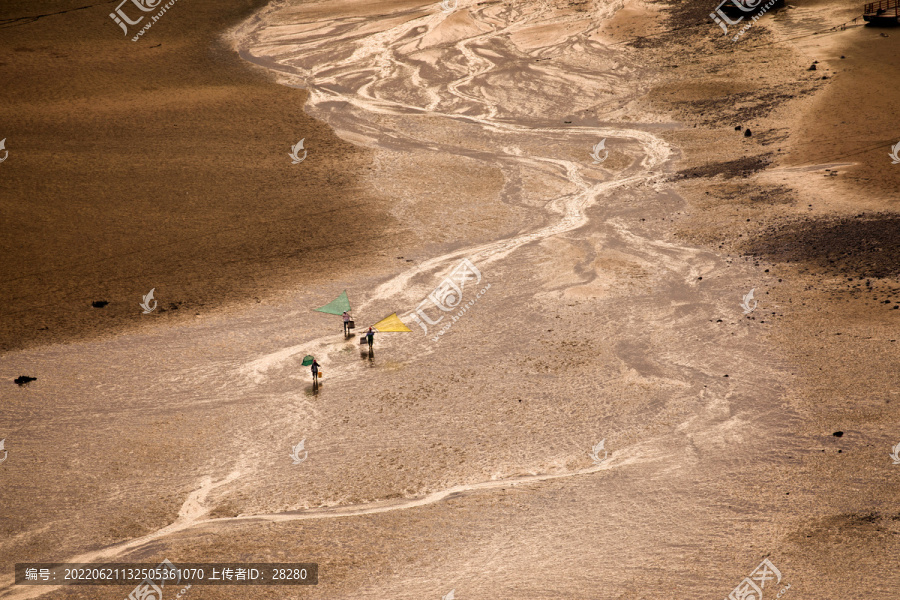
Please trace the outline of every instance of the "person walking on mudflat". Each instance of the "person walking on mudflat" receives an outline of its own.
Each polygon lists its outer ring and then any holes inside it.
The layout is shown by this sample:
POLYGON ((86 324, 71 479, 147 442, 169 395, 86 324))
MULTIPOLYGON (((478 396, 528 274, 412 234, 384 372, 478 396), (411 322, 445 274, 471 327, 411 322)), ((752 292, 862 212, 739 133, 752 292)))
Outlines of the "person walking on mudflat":
POLYGON ((314 386, 312 387, 317 388, 318 386, 318 375, 319 365, 315 359, 314 359, 311 365, 311 369, 313 380, 314 386))
POLYGON ((342 315, 345 336, 348 336, 350 333, 352 318, 348 311, 344 311, 342 315))

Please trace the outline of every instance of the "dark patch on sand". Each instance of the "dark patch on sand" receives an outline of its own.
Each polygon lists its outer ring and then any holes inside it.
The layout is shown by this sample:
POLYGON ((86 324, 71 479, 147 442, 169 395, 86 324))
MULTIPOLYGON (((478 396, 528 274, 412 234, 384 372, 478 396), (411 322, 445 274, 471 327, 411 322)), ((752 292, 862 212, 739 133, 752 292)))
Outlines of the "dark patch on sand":
MULTIPOLYGON (((795 82, 788 84, 744 92, 738 92, 725 96, 703 100, 693 100, 672 102, 672 105, 692 114, 698 115, 699 121, 705 125, 723 125, 734 126, 767 117, 775 110, 789 101, 811 94, 819 89, 821 82, 812 81, 799 88, 795 82)), ((745 134, 739 134, 742 139, 745 134)))
POLYGON ((883 278, 900 275, 900 215, 891 213, 879 213, 835 218, 807 218, 800 221, 771 227, 747 243, 742 249, 745 253, 781 262, 805 263, 818 266, 830 273, 861 277, 883 278))
MULTIPOLYGON (((666 46, 681 41, 691 33, 702 35, 704 26, 709 28, 709 37, 715 40, 727 41, 729 45, 733 45, 731 39, 734 35, 725 35, 722 30, 712 19, 710 15, 716 8, 715 3, 710 4, 694 2, 686 0, 671 0, 665 3, 667 14, 667 31, 652 36, 640 37, 629 44, 636 48, 656 48, 666 46), (682 30, 693 30, 688 33, 682 30)), ((729 3, 721 7, 727 12, 732 12, 731 16, 733 20, 741 16, 746 17, 740 26, 749 21, 757 11, 746 13, 737 10, 731 11, 729 7, 735 8, 729 3)), ((785 0, 776 0, 775 5, 769 9, 767 13, 773 13, 785 6, 785 0)), ((757 24, 753 26, 758 32, 765 29, 757 24)), ((739 31, 739 27, 733 30, 739 31)))
POLYGON ((742 158, 730 161, 712 163, 679 171, 675 175, 676 180, 693 178, 712 177, 722 174, 727 178, 744 177, 763 170, 771 163, 771 154, 764 154, 755 156, 742 158))
POLYGON ((789 187, 781 186, 739 185, 734 189, 730 190, 716 189, 715 193, 719 198, 736 201, 741 204, 767 204, 771 205, 782 204, 790 205, 795 203, 796 199, 793 192, 789 187))

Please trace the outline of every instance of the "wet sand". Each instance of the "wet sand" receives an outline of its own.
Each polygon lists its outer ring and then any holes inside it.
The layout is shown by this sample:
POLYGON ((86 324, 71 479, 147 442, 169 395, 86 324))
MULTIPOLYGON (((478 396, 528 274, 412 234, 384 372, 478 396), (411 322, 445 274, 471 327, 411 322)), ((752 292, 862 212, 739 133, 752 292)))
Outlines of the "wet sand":
POLYGON ((406 228, 388 215, 390 199, 365 186, 360 176, 373 166, 367 152, 338 138, 327 125, 304 114, 305 92, 275 84, 268 72, 251 68, 219 40, 224 29, 238 23, 264 2, 224 3, 203 0, 176 3, 135 43, 108 16, 112 9, 104 3, 81 11, 77 2, 10 2, 1 9, 4 82, 0 109, 9 157, 3 163, 2 250, 5 257, 0 274, 0 350, 13 350, 191 322, 196 316, 259 301, 320 278, 337 277, 362 265, 393 265, 393 249, 409 237, 406 228), (159 307, 153 314, 143 315, 139 304, 152 288, 159 307), (294 165, 288 152, 303 138, 309 157, 294 165), (34 21, 13 16, 49 15, 34 21), (94 309, 94 301, 109 303, 94 309))
MULTIPOLYGON (((856 16, 849 2, 817 2, 767 15, 735 46, 696 3, 471 4, 446 14, 436 4, 343 2, 274 4, 223 35, 222 60, 242 56, 258 90, 306 99, 305 111, 363 162, 333 170, 385 203, 373 204, 374 217, 396 236, 374 247, 366 261, 280 288, 298 272, 285 270, 263 302, 233 300, 190 320, 108 329, 107 335, 4 354, 3 373, 36 372, 39 380, 19 389, 10 383, 0 433, 8 438, 0 500, 4 510, 0 597, 35 597, 42 589, 8 586, 12 563, 30 560, 314 561, 321 565, 315 588, 205 587, 189 590, 199 598, 440 598, 453 589, 457 598, 616 598, 725 597, 766 557, 781 571, 762 596, 840 597, 892 598, 900 583, 892 562, 900 532, 890 451, 897 423, 897 285, 895 184, 886 129, 870 125, 896 80, 896 62, 870 67, 899 38, 863 26, 827 31, 856 16), (418 327, 414 309, 465 257, 478 267, 480 280, 462 290, 466 303, 485 290, 443 335, 418 327), (372 356, 341 336, 338 318, 311 311, 347 288, 360 326, 397 311, 414 331, 378 334, 372 356), (299 360, 315 353, 326 375, 317 393, 299 360), (309 458, 295 466, 287 455, 302 438, 309 458), (589 454, 602 439, 609 459, 596 466, 589 454), (747 315, 739 303, 751 288, 759 305, 747 315), (594 161, 590 151, 603 138, 609 155, 594 161), (281 86, 266 80, 255 64, 267 66, 281 86)), ((129 589, 50 589, 44 597, 115 598, 129 589)))

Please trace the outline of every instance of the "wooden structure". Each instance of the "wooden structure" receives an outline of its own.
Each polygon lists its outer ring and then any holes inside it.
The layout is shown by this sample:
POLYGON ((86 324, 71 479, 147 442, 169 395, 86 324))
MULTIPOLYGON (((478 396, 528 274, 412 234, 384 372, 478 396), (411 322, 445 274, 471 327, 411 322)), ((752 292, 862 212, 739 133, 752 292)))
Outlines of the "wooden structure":
POLYGON ((865 21, 877 25, 900 25, 900 0, 881 0, 876 2, 871 2, 864 5, 864 12, 863 17, 865 21))

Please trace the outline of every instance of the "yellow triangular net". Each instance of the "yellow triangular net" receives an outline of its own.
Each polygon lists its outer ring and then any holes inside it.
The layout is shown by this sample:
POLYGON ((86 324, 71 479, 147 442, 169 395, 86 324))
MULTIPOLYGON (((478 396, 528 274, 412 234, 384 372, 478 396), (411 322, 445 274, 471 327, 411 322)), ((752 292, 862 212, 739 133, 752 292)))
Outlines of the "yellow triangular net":
POLYGON ((397 316, 395 312, 372 326, 376 330, 379 332, 412 332, 397 316))

